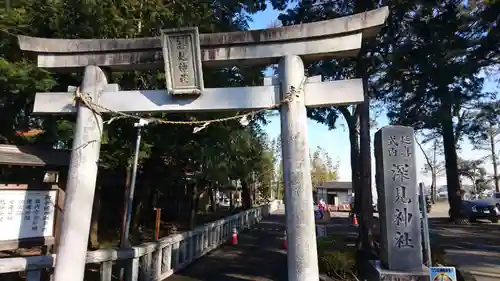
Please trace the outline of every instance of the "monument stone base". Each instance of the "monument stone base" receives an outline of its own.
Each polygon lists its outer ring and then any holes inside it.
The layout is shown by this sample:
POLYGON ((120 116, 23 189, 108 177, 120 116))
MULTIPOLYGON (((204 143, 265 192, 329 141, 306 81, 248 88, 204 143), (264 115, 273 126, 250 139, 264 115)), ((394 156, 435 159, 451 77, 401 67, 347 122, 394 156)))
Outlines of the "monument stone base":
POLYGON ((401 271, 389 270, 384 267, 379 260, 374 261, 369 261, 374 270, 370 277, 367 281, 429 281, 429 268, 422 264, 422 270, 420 271, 407 272, 401 271))

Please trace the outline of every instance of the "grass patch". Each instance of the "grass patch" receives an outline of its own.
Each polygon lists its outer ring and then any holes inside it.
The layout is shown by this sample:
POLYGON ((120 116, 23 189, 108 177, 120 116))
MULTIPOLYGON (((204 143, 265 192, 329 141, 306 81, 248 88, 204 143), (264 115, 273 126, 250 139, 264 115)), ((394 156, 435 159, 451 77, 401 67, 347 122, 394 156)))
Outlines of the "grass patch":
POLYGON ((358 280, 356 277, 357 273, 356 266, 356 248, 351 246, 347 246, 347 242, 343 236, 339 235, 329 235, 329 236, 318 238, 317 242, 318 248, 318 254, 319 268, 321 272, 338 281, 353 281, 358 280))
MULTIPOLYGON (((356 256, 357 248, 353 243, 352 238, 347 235, 339 233, 329 235, 317 239, 318 255, 319 268, 321 273, 325 274, 336 281, 358 281, 358 271, 356 267, 356 256)), ((431 247, 432 265, 438 265, 436 264, 446 265, 444 249, 437 243, 432 243, 431 247)), ((379 244, 378 241, 374 241, 377 248, 379 244)), ((375 249, 377 253, 380 249, 375 249)))

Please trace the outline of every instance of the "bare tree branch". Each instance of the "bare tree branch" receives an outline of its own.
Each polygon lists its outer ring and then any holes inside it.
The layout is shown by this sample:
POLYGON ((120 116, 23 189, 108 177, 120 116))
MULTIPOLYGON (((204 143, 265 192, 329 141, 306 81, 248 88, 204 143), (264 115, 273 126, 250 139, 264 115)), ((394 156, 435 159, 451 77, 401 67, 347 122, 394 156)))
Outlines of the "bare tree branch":
POLYGON ((415 141, 419 147, 422 152, 427 163, 430 168, 432 173, 434 173, 434 170, 436 168, 432 166, 434 166, 427 154, 422 145, 418 140, 416 134, 415 136, 415 141))

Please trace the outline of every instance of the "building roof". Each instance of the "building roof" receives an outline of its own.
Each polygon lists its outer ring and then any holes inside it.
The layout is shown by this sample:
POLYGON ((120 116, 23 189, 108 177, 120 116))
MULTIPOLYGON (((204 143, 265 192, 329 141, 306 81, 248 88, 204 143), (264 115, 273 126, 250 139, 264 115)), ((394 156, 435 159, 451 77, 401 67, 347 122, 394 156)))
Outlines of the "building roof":
POLYGON ((352 189, 352 184, 349 180, 349 182, 337 181, 328 181, 318 186, 319 188, 334 189, 343 189, 347 190, 352 189))
POLYGON ((48 165, 55 166, 68 166, 70 159, 70 150, 60 150, 48 149, 44 147, 29 145, 18 146, 14 145, 6 145, 2 144, 0 147, 0 165, 36 166, 44 166, 48 165))

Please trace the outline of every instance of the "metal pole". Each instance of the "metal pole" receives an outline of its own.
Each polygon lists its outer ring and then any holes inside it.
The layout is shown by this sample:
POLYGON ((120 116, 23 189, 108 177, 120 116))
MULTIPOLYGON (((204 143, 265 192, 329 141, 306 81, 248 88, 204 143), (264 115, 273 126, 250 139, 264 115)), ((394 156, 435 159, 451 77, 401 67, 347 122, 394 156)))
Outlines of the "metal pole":
POLYGON ((127 207, 125 228, 123 230, 121 242, 121 247, 127 247, 129 244, 129 230, 131 222, 133 202, 136 180, 138 160, 139 158, 140 147, 142 131, 143 126, 147 125, 147 120, 139 119, 141 120, 133 125, 137 128, 137 134, 135 152, 133 164, 132 169, 132 175, 129 193, 128 196, 127 207))
MULTIPOLYGON (((86 106, 81 100, 77 104, 77 118, 66 187, 65 205, 58 248, 54 274, 54 281, 83 281, 85 267, 89 233, 96 182, 103 123, 102 118, 99 113, 86 106)), ((103 71, 98 66, 85 66, 83 80, 80 87, 80 92, 95 101, 99 101, 99 95, 107 84, 107 79, 103 71)))
POLYGON ((427 266, 432 267, 431 250, 429 232, 428 218, 427 211, 427 203, 424 196, 424 184, 422 181, 420 184, 419 182, 419 187, 422 205, 422 218, 424 242, 424 246, 426 250, 427 260, 427 266))
MULTIPOLYGON (((147 125, 147 121, 143 119, 140 119, 139 122, 134 124, 137 129, 136 145, 135 150, 134 159, 132 169, 132 173, 131 178, 130 187, 126 204, 125 225, 122 230, 120 245, 123 248, 129 246, 129 231, 131 222, 132 214, 133 200, 134 196, 136 179, 138 160, 139 156, 141 139, 142 131, 143 126, 147 125)), ((125 272, 125 268, 121 268, 119 274, 119 279, 122 280, 125 272)))
POLYGON ((305 79, 304 66, 300 56, 291 55, 281 58, 279 64, 279 69, 281 85, 281 99, 291 93, 292 101, 281 105, 281 132, 283 169, 285 188, 285 202, 287 251, 288 281, 302 281, 319 280, 318 259, 317 253, 311 177, 310 170, 309 151, 307 137, 307 115, 304 100, 304 94, 302 90, 305 79))

